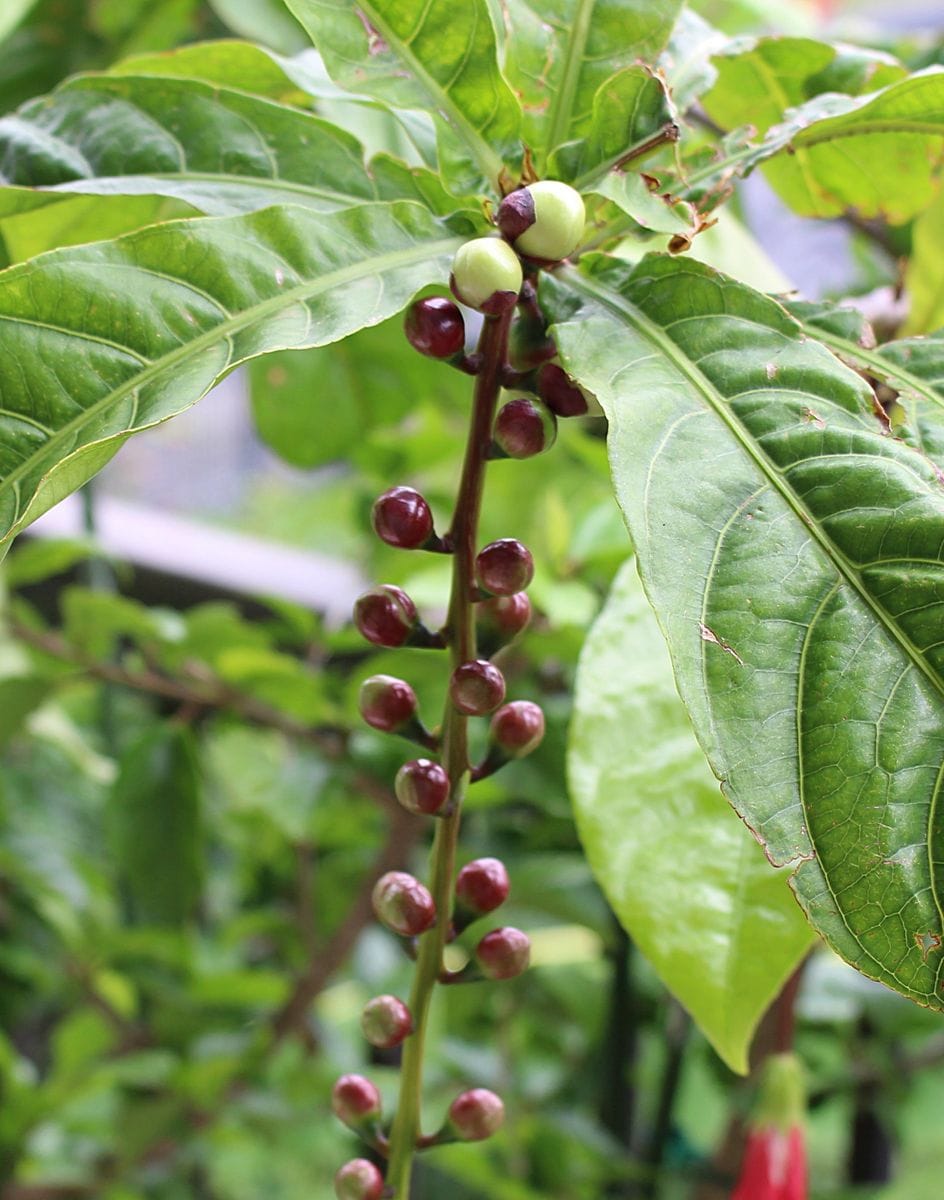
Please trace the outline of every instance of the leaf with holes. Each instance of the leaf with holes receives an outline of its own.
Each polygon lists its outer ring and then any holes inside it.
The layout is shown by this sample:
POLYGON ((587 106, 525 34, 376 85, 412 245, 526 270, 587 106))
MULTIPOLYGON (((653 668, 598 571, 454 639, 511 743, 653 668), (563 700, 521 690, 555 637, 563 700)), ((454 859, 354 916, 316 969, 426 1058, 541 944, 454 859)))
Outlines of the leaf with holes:
POLYGON ((637 551, 644 584, 668 641, 679 688, 701 742, 724 789, 777 864, 798 864, 791 882, 814 927, 853 965, 922 1004, 942 1010, 941 971, 943 830, 936 807, 944 768, 944 645, 939 631, 944 602, 944 485, 934 464, 885 432, 865 382, 805 334, 778 303, 695 262, 650 255, 636 269, 598 263, 596 273, 567 269, 544 287, 568 371, 597 395, 610 421, 609 444, 614 483, 637 551))
POLYGON ((737 1072, 747 1070, 747 1054, 757 1022, 816 937, 782 877, 771 870, 762 850, 724 800, 698 744, 672 678, 671 663, 654 616, 643 593, 633 561, 624 566, 582 650, 576 683, 575 714, 569 739, 568 772, 580 835, 593 870, 621 922, 675 996, 684 1004, 723 1059, 737 1072), (626 672, 613 670, 614 660, 630 665, 631 686, 626 686, 626 672), (627 730, 632 730, 632 753, 626 753, 627 730))
POLYGON ((421 287, 447 279, 451 259, 460 241, 417 204, 367 204, 339 213, 314 213, 301 208, 270 208, 247 217, 191 220, 155 226, 116 241, 54 252, 0 274, 0 332, 6 352, 0 359, 0 543, 92 476, 134 431, 153 425, 190 406, 236 365, 270 350, 322 346, 394 315, 421 287))

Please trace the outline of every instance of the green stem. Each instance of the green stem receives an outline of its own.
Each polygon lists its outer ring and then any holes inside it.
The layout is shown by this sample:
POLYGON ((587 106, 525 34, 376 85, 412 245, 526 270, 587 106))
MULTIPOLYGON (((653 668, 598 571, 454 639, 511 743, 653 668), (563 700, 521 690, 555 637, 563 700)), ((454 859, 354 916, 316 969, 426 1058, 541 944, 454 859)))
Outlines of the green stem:
MULTIPOLYGON (((429 1013, 433 993, 443 967, 443 954, 451 924, 456 853, 462 805, 470 773, 467 729, 469 720, 457 711, 447 698, 444 717, 442 761, 451 783, 450 815, 439 821, 431 853, 431 890, 439 917, 434 928, 421 937, 410 1002, 415 1031, 404 1044, 398 1107, 390 1136, 390 1153, 386 1181, 396 1200, 409 1200, 413 1160, 421 1133, 422 1070, 429 1013)), ((450 538, 453 551, 452 585, 446 630, 452 668, 476 658, 475 624, 472 601, 477 533, 488 451, 513 310, 505 315, 485 320, 478 348, 482 366, 476 378, 471 424, 450 538)))

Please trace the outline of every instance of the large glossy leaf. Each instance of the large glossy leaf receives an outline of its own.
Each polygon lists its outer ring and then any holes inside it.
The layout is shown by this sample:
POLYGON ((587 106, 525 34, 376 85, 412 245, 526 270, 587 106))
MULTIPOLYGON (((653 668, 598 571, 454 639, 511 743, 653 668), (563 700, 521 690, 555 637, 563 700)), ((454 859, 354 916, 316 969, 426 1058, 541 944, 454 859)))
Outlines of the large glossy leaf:
MULTIPOLYGON (((940 159, 944 134, 944 70, 936 66, 890 84, 873 94, 862 96, 828 92, 785 112, 780 123, 769 128, 761 143, 740 159, 743 171, 769 161, 766 172, 777 191, 792 208, 805 215, 830 217, 851 209, 861 216, 877 216, 899 224, 926 208, 937 190, 933 174, 928 167, 940 159)), ((722 104, 714 92, 706 98, 706 110, 724 126, 735 118, 729 92, 722 104)), ((766 108, 760 104, 762 122, 770 116, 769 96, 766 108)), ((736 105, 737 112, 746 116, 750 109, 736 105)))
POLYGON ((13 186, 0 192, 0 218, 34 209, 76 193, 168 196, 182 201, 200 211, 214 216, 249 211, 277 203, 296 203, 326 212, 376 199, 417 198, 446 213, 458 205, 428 171, 411 171, 388 160, 369 173, 359 140, 333 124, 298 109, 192 79, 93 76, 70 81, 50 97, 35 101, 0 122, 0 181, 13 186))
POLYGON ((158 225, 114 242, 55 252, 0 274, 0 337, 6 351, 0 359, 0 441, 0 537, 3 541, 94 474, 133 431, 155 424, 189 406, 237 364, 270 350, 324 345, 396 313, 421 286, 445 280, 458 240, 417 204, 366 205, 339 213, 315 213, 299 208, 274 208, 243 218, 202 219, 158 225))
POLYGON ((747 1070, 747 1053, 756 1024, 815 936, 790 891, 785 876, 772 871, 763 851, 725 801, 700 749, 673 681, 670 658, 632 562, 628 562, 617 579, 606 606, 587 639, 580 658, 569 749, 569 778, 580 834, 593 870, 624 926, 673 993, 681 1000, 725 1061, 737 1072, 747 1070))
POLYGON ((430 111, 445 117, 454 138, 444 148, 447 158, 469 158, 483 179, 494 188, 506 162, 512 168, 520 159, 518 102, 498 68, 495 34, 487 0, 361 0, 355 5, 343 0, 286 0, 288 6, 308 31, 335 79, 350 91, 374 95, 397 106, 430 111))
MULTIPOLYGON (((944 602, 944 490, 939 469, 883 429, 864 381, 808 337, 777 303, 694 262, 651 256, 632 271, 613 266, 587 277, 570 270, 546 288, 568 369, 599 398, 610 420, 610 454, 617 493, 636 546, 645 587, 668 640, 679 687, 702 745, 727 794, 778 863, 798 862, 792 883, 814 926, 855 966, 922 1004, 944 1009, 940 980, 944 931, 939 895, 944 833, 936 810, 944 762, 944 646, 939 631, 944 602)), ((632 664, 613 663, 631 685, 632 664)))
POLYGON ((653 59, 665 45, 681 5, 680 0, 554 0, 552 4, 521 0, 509 0, 501 6, 506 15, 505 42, 505 68, 522 103, 525 116, 524 137, 541 162, 561 146, 587 137, 594 127, 594 105, 601 85, 622 70, 653 59))

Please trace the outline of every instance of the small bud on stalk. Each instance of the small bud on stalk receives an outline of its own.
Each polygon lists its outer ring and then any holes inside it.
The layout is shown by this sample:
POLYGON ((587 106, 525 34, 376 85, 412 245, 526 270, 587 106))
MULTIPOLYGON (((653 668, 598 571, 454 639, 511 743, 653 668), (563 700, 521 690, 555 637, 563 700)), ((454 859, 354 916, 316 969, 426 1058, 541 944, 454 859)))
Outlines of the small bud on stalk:
POLYGON ((438 635, 431 633, 420 621, 413 601, 402 589, 394 585, 386 584, 372 589, 362 594, 354 604, 354 623, 364 638, 376 645, 388 648, 396 648, 406 645, 421 647, 440 647, 442 643, 438 635))
POLYGON ((364 1008, 361 1019, 361 1027, 367 1042, 380 1049, 391 1049, 401 1044, 413 1031, 413 1020, 409 1008, 403 1002, 393 995, 383 995, 371 999, 364 1008))
POLYGON ((386 874, 379 879, 372 892, 372 905, 378 920, 393 932, 406 937, 418 936, 433 926, 436 919, 436 907, 430 892, 414 877, 404 872, 394 871, 386 874))
POLYGON ((502 200, 498 213, 498 224, 502 234, 512 242, 519 253, 540 262, 556 262, 570 255, 578 246, 583 232, 586 216, 583 199, 575 189, 558 181, 542 180, 512 192, 502 200))
POLYGON ((509 757, 523 757, 536 748, 543 738, 545 730, 545 723, 543 711, 537 704, 529 701, 514 701, 502 706, 494 715, 490 725, 491 737, 496 746, 509 757))
POLYGON ((493 912, 506 901, 510 888, 510 881, 504 864, 496 858, 481 858, 468 863, 459 872, 455 884, 456 902, 456 927, 459 932, 477 918, 493 912))
POLYGON ((555 415, 544 405, 531 397, 522 396, 511 400, 502 407, 496 418, 493 435, 495 445, 500 453, 509 458, 523 459, 535 456, 549 449, 556 439, 557 428, 555 415))
POLYGON ((389 675, 380 674, 369 677, 361 686, 359 697, 360 714, 368 725, 383 732, 400 732, 416 720, 417 698, 411 686, 405 681, 389 675))
POLYGON ((450 680, 449 691, 452 702, 459 712, 469 716, 485 716, 501 704, 505 695, 505 682, 501 671, 493 664, 484 659, 461 664, 453 673, 450 680))
POLYGON ((400 768, 395 781, 395 792, 398 800, 408 811, 422 815, 435 815, 440 813, 449 801, 450 785, 448 776, 441 765, 429 759, 416 759, 405 764, 400 768))
POLYGON ((372 525, 379 538, 387 544, 400 549, 417 549, 428 545, 435 539, 432 514, 426 499, 418 492, 408 487, 400 486, 385 491, 374 503, 372 511, 372 525))
POLYGON ((356 1074, 347 1074, 338 1079, 332 1092, 332 1107, 335 1114, 344 1124, 356 1131, 360 1132, 378 1120, 381 1114, 381 1100, 379 1091, 374 1084, 364 1077, 356 1074))
POLYGON ((516 304, 523 281, 523 274, 519 258, 507 243, 496 238, 485 237, 471 240, 462 245, 455 256, 450 283, 453 293, 462 303, 487 315, 498 316, 516 304))
POLYGON ((510 596, 527 588, 533 578, 534 564, 530 551, 517 539, 505 538, 490 543, 481 550, 475 560, 476 580, 485 592, 498 596, 510 596))
POLYGON ((537 372, 536 381, 537 392, 549 409, 559 417, 563 418, 581 416, 586 414, 589 408, 584 394, 557 363, 544 363, 537 372))
POLYGON ((504 1120, 504 1106, 502 1100, 495 1093, 483 1088, 475 1088, 462 1093, 455 1099, 450 1107, 447 1122, 447 1130, 461 1141, 474 1141, 485 1140, 499 1130, 504 1120))
POLYGON ((526 934, 514 927, 502 927, 491 932, 481 939, 475 951, 475 960, 484 976, 492 980, 507 980, 517 977, 527 969, 530 963, 530 942, 526 934))
POLYGON ((354 1159, 343 1165, 335 1175, 334 1188, 337 1200, 381 1200, 384 1188, 383 1176, 375 1165, 366 1159, 354 1159))
POLYGON ((447 359, 462 351, 465 343, 464 319, 460 310, 452 301, 444 297, 431 297, 414 302, 408 310, 405 322, 405 333, 410 344, 422 354, 438 359, 447 359))
POLYGON ((490 643, 494 642, 496 647, 510 641, 525 629, 531 620, 532 610, 530 600, 525 592, 519 592, 509 596, 491 596, 478 604, 476 613, 479 631, 490 643))

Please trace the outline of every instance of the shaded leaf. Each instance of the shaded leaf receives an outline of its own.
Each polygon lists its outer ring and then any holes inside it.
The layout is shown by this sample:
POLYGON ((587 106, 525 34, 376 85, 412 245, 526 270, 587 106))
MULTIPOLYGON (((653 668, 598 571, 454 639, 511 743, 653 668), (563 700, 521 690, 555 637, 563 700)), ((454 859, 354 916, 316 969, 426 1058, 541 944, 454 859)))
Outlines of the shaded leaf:
POLYGON ((590 278, 569 270, 546 285, 566 366, 600 401, 610 420, 610 454, 616 488, 638 555, 643 581, 668 641, 679 688, 702 744, 725 791, 777 863, 797 862, 792 883, 811 921, 839 953, 859 969, 928 1007, 944 1008, 939 984, 944 928, 938 895, 944 832, 933 819, 944 759, 944 662, 938 616, 944 603, 944 495, 939 471, 909 447, 884 433, 865 382, 814 341, 773 301, 692 261, 651 256, 632 271, 613 266, 590 278))
POLYGON ((327 344, 397 312, 421 286, 445 279, 458 241, 416 204, 364 205, 342 213, 311 213, 300 208, 272 208, 248 217, 177 222, 153 227, 118 241, 55 252, 0 274, 0 324, 8 351, 0 363, 3 451, 0 461, 0 523, 4 540, 101 469, 131 432, 159 422, 189 406, 235 365, 270 350, 327 344))
POLYGON ((304 31, 287 10, 283 0, 209 0, 211 7, 233 32, 240 36, 261 43, 285 54, 295 53, 305 48, 308 43, 304 31))
POLYGON ((0 13, 0 40, 6 39, 36 5, 37 0, 6 0, 3 9, 0 13))
POLYGON ((149 729, 124 755, 109 801, 109 826, 117 873, 129 895, 135 920, 144 924, 181 925, 192 917, 201 892, 203 871, 203 857, 200 828, 201 784, 190 733, 180 725, 170 724, 149 729))
POLYGON ((910 311, 901 331, 906 335, 929 333, 944 326, 944 256, 940 253, 944 241, 944 195, 939 191, 932 203, 915 221, 912 232, 912 252, 908 260, 904 278, 905 288, 910 300, 910 311))
POLYGON ((450 0, 364 0, 356 6, 334 0, 286 0, 289 8, 308 31, 334 79, 349 91, 371 94, 394 105, 443 114, 455 138, 444 147, 447 157, 471 161, 486 183, 495 188, 505 162, 513 167, 520 157, 518 138, 520 115, 519 104, 498 68, 495 37, 487 0, 467 0, 459 5, 450 0))
POLYGON ((629 934, 732 1069, 745 1073, 749 1046, 757 1022, 815 938, 783 876, 772 870, 761 849, 724 800, 702 752, 674 684, 670 659, 632 562, 628 562, 616 580, 606 606, 585 643, 578 672, 567 770, 581 838, 596 876, 629 934))

